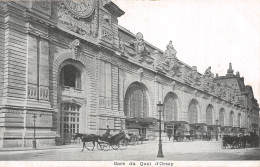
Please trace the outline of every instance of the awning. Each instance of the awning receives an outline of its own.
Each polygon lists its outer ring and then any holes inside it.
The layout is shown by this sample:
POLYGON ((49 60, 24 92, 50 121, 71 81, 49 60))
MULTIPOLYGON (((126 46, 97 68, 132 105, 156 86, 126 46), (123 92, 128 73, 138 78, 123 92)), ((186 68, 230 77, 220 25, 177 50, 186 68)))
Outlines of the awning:
POLYGON ((194 123, 190 124, 190 126, 206 126, 208 124, 204 123, 194 123))
POLYGON ((157 122, 157 119, 152 117, 142 117, 144 118, 139 117, 136 117, 132 118, 126 118, 126 123, 134 123, 144 126, 148 126, 157 122))
POLYGON ((208 130, 209 130, 213 131, 211 130, 218 131, 218 128, 222 127, 220 126, 222 125, 207 125, 208 130))
POLYGON ((188 122, 184 121, 165 121, 164 123, 167 125, 175 125, 173 126, 179 125, 188 124, 188 122))
POLYGON ((209 127, 213 127, 211 128, 217 127, 221 127, 221 125, 206 125, 209 127))

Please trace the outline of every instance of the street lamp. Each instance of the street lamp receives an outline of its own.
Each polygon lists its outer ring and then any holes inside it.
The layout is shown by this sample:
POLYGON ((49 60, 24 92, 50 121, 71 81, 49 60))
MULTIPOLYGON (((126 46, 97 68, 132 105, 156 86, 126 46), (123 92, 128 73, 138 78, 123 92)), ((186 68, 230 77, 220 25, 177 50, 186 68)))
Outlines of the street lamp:
MULTIPOLYGON (((36 129, 35 124, 37 116, 37 114, 33 114, 33 116, 32 116, 34 120, 33 119, 34 123, 34 127, 33 125, 34 129, 33 145, 33 148, 36 149, 36 140, 35 135, 36 135, 35 131, 36 129)), ((38 116, 41 117, 41 114, 38 116)))
POLYGON ((163 103, 162 105, 160 100, 159 103, 157 105, 157 109, 159 113, 159 147, 157 157, 164 157, 162 150, 162 146, 161 133, 161 114, 163 110, 163 103))
MULTIPOLYGON (((218 141, 218 126, 217 125, 216 127, 216 141, 218 141)), ((218 125, 219 120, 217 118, 216 122, 216 126, 217 124, 218 125)))

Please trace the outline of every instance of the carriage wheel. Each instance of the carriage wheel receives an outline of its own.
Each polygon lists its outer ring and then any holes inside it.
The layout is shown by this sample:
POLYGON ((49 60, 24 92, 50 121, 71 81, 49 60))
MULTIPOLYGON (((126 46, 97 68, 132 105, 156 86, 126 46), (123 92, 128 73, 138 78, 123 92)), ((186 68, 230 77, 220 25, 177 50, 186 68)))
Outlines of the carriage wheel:
POLYGON ((119 144, 119 148, 123 150, 125 150, 126 149, 128 144, 127 140, 124 139, 120 141, 119 144))
POLYGON ((94 147, 94 144, 91 142, 85 142, 85 148, 90 151, 93 151, 94 147))
POLYGON ((232 148, 235 148, 233 149, 238 148, 238 142, 236 141, 235 140, 232 144, 232 148))
POLYGON ((134 137, 132 141, 133 145, 136 145, 136 138, 134 137))
POLYGON ((225 149, 227 146, 227 144, 224 140, 221 144, 222 149, 225 149))
POLYGON ((110 146, 115 150, 117 150, 119 148, 119 144, 114 144, 110 146))
POLYGON ((97 143, 97 149, 100 150, 104 150, 104 144, 102 143, 97 143))
POLYGON ((110 145, 108 143, 104 143, 103 145, 102 143, 102 150, 104 151, 108 151, 110 149, 110 145))

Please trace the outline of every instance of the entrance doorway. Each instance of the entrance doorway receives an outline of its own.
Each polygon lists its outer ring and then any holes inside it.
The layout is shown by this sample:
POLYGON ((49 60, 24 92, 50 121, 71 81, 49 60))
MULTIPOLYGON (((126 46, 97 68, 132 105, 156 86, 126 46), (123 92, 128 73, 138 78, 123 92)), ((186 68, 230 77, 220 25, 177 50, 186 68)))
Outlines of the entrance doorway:
POLYGON ((73 134, 75 133, 79 133, 79 122, 80 110, 80 106, 76 104, 72 103, 63 103, 61 104, 60 117, 60 132, 63 143, 64 144, 69 144, 73 142, 73 134))

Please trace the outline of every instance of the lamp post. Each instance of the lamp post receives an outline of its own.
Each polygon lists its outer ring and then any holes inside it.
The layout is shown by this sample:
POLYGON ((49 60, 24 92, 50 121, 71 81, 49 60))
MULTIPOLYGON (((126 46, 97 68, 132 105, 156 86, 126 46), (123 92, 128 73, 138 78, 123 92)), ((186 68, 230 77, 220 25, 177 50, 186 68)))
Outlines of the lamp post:
MULTIPOLYGON (((35 139, 36 132, 35 134, 36 129, 35 124, 37 116, 37 114, 33 114, 32 118, 33 117, 34 124, 33 125, 34 131, 33 144, 33 148, 36 149, 37 148, 36 145, 36 137, 35 139)), ((38 116, 41 117, 41 114, 38 116)))
POLYGON ((159 113, 159 147, 157 157, 164 157, 162 150, 162 146, 161 133, 161 114, 163 110, 163 103, 162 105, 160 100, 159 103, 157 105, 157 109, 159 113))
MULTIPOLYGON (((216 127, 216 141, 218 141, 218 126, 217 126, 216 127)), ((216 126, 217 124, 218 125, 219 121, 217 118, 216 122, 216 126)))

